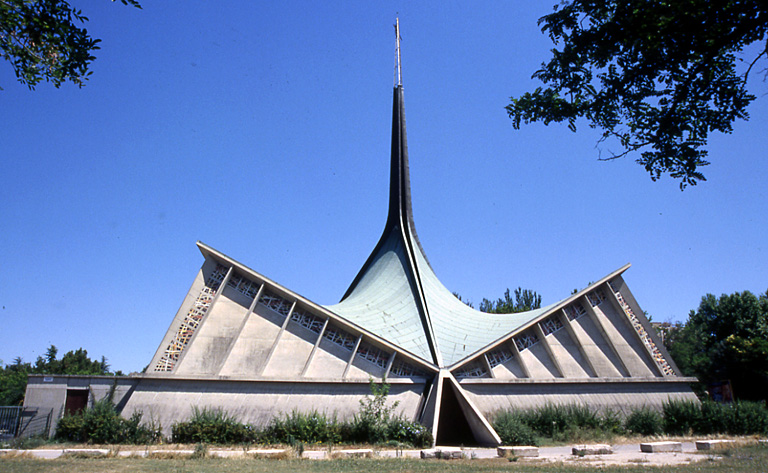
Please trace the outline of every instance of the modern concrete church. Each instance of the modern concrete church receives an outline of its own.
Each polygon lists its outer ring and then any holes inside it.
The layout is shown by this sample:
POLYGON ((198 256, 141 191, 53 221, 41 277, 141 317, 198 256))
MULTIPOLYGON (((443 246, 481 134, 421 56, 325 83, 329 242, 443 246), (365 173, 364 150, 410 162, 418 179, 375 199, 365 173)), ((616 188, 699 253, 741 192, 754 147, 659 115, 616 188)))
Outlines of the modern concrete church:
MULTIPOLYGON (((352 416, 359 409, 359 400, 369 393, 369 379, 391 383, 390 400, 399 402, 399 413, 430 428, 438 444, 498 444, 500 440, 488 419, 498 409, 535 407, 547 403, 576 403, 621 410, 640 405, 657 406, 670 398, 696 399, 688 384, 695 380, 681 376, 623 279, 627 264, 582 290, 544 308, 513 314, 485 314, 464 304, 443 286, 431 267, 417 235, 412 213, 403 93, 400 79, 394 87, 390 176, 389 210, 381 238, 337 305, 319 305, 201 242, 196 243, 205 261, 144 374, 117 379, 116 401, 126 417, 139 410, 169 430, 173 422, 188 418, 194 407, 218 407, 248 423, 265 424, 274 416, 296 410, 318 410, 344 418, 352 416)), ((30 376, 25 405, 52 408, 58 414, 105 394, 115 380, 109 377, 30 376)))

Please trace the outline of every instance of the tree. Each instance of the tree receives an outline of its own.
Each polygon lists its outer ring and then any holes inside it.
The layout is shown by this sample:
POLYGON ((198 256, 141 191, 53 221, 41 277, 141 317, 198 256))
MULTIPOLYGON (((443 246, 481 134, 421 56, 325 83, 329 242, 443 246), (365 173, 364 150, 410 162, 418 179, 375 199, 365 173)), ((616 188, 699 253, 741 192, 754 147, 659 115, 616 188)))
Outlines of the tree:
POLYGON ((505 291, 504 298, 500 298, 495 301, 491 301, 487 299, 483 299, 479 306, 479 311, 490 313, 511 313, 522 312, 540 308, 541 306, 541 296, 534 291, 518 287, 515 291, 515 296, 514 301, 511 297, 509 288, 505 291))
POLYGON ((747 107, 756 97, 745 90, 748 78, 756 63, 768 54, 768 3, 757 0, 689 0, 685 1, 571 0, 540 19, 539 24, 556 45, 552 58, 532 75, 547 86, 513 99, 506 109, 516 129, 523 122, 567 122, 570 129, 575 132, 577 118, 585 118, 591 127, 603 130, 600 142, 615 138, 623 151, 598 159, 609 160, 639 152, 637 162, 645 167, 654 181, 666 174, 679 181, 680 189, 706 179, 699 168, 708 165, 706 145, 710 132, 731 133, 735 119, 748 119, 747 107), (759 44, 758 52, 743 60, 745 47, 759 44), (737 72, 737 62, 743 62, 743 67, 737 72))
POLYGON ((697 376, 702 383, 706 384, 730 379, 736 397, 749 400, 768 400, 768 293, 757 296, 748 291, 729 295, 722 294, 719 299, 710 294, 703 297, 698 310, 691 312, 686 323, 676 330, 670 330, 668 343, 671 355, 685 376, 697 376))
MULTIPOLYGON (((88 67, 95 58, 91 53, 100 48, 98 44, 100 40, 91 37, 86 29, 78 27, 77 23, 84 23, 88 21, 81 10, 73 8, 66 0, 0 0, 0 53, 4 59, 11 62, 18 80, 32 89, 42 80, 50 82, 57 88, 67 80, 81 87, 91 74, 88 67)), ((120 0, 122 4, 142 8, 136 0, 120 0)))
POLYGON ((76 375, 110 375, 123 376, 122 371, 110 372, 106 358, 102 356, 100 360, 91 360, 88 356, 87 351, 82 348, 65 353, 60 360, 56 358, 58 351, 57 346, 51 345, 46 351, 45 356, 39 356, 33 365, 23 361, 21 357, 16 357, 13 363, 4 367, 0 364, 0 405, 17 405, 22 402, 26 387, 28 374, 53 374, 76 375))

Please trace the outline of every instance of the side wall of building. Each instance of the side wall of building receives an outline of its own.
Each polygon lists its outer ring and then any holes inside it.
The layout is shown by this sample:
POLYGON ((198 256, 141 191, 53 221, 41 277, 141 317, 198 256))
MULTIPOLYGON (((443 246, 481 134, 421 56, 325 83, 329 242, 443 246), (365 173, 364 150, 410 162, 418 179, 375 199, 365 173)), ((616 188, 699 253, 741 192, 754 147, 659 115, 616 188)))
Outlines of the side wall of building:
MULTIPOLYGON (((280 381, 243 381, 160 379, 145 378, 140 382, 123 412, 124 417, 137 411, 142 412, 145 419, 161 424, 164 435, 170 435, 173 423, 188 419, 196 409, 206 408, 219 409, 242 422, 262 427, 266 426, 272 418, 295 411, 304 412, 315 411, 342 419, 350 419, 360 409, 360 401, 371 393, 369 384, 364 382, 302 382, 280 381)), ((387 402, 398 404, 396 412, 408 419, 415 420, 418 416, 425 383, 391 383, 387 402)))
POLYGON ((24 402, 24 407, 37 409, 39 416, 51 415, 49 435, 53 436, 59 419, 64 415, 68 397, 75 395, 81 395, 87 399, 86 407, 92 406, 94 401, 105 398, 112 392, 112 399, 118 408, 125 406, 133 390, 138 383, 138 379, 129 377, 92 376, 60 375, 49 376, 41 375, 29 375, 24 402))

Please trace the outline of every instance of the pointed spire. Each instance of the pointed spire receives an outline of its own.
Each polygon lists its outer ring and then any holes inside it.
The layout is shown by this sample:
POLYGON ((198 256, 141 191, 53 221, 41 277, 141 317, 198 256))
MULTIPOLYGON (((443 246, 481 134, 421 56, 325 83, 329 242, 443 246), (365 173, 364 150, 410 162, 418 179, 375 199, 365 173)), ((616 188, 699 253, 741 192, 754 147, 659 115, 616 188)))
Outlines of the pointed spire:
POLYGON ((401 38, 399 28, 399 18, 396 18, 395 30, 396 36, 396 56, 395 79, 395 86, 402 86, 401 56, 400 53, 400 44, 401 38))
POLYGON ((400 241, 405 273, 424 333, 431 360, 438 366, 442 366, 442 357, 436 341, 418 262, 421 259, 429 265, 416 233, 411 203, 411 197, 407 141, 403 93, 401 81, 399 19, 395 25, 397 50, 396 69, 396 82, 393 97, 392 135, 391 148, 389 209, 384 231, 377 245, 342 298, 342 302, 353 293, 368 270, 375 262, 382 249, 392 237, 400 241))

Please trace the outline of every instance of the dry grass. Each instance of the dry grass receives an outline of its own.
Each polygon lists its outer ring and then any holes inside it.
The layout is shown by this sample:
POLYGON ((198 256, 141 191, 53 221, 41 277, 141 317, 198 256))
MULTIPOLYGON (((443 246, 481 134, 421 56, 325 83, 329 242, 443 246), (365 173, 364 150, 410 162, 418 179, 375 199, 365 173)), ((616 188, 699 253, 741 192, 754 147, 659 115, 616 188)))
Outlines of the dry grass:
MULTIPOLYGON (((350 473, 374 471, 380 473, 408 471, 412 473, 443 472, 457 473, 513 471, 523 473, 584 473, 589 466, 571 463, 542 463, 516 462, 512 465, 507 459, 465 460, 371 459, 344 459, 317 461, 291 458, 273 459, 259 459, 249 455, 239 458, 211 458, 191 459, 189 454, 168 452, 161 458, 112 457, 69 457, 52 460, 32 459, 25 455, 0 457, 0 470, 4 473, 115 473, 141 472, 154 473, 200 472, 213 473, 286 473, 290 472, 325 473, 350 473)), ((731 449, 728 455, 716 460, 699 462, 691 465, 665 466, 663 471, 677 473, 754 473, 768 470, 768 447, 760 444, 731 449)), ((661 471, 644 462, 620 466, 607 466, 599 468, 601 472, 646 473, 661 471)))

